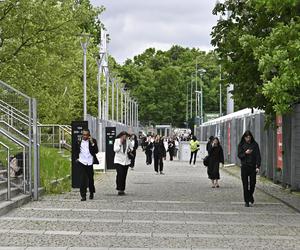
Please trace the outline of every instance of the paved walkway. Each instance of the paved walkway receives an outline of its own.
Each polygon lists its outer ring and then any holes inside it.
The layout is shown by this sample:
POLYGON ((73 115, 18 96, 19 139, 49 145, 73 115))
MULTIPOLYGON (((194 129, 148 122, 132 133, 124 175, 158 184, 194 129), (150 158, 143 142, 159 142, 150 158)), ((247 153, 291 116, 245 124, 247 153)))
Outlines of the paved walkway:
POLYGON ((214 249, 300 249, 300 214, 283 203, 264 193, 257 190, 255 194, 256 203, 254 207, 245 208, 242 201, 242 194, 241 183, 239 179, 221 171, 221 189, 212 189, 206 174, 206 169, 199 163, 195 168, 179 161, 165 162, 165 175, 155 175, 152 167, 146 166, 143 153, 139 151, 136 169, 128 173, 127 196, 117 196, 115 189, 115 173, 111 172, 104 175, 97 183, 95 200, 83 202, 79 201, 80 197, 78 191, 56 196, 44 196, 39 202, 32 202, 0 218, 0 249, 58 249, 86 250, 128 249, 214 249))

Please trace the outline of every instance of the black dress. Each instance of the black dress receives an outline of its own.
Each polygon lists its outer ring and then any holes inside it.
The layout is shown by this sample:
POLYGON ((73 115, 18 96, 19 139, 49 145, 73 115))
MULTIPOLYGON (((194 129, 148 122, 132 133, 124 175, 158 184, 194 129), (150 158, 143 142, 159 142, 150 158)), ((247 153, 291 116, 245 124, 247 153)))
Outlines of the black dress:
POLYGON ((220 146, 212 147, 209 150, 209 163, 207 169, 208 178, 212 180, 219 180, 220 178, 219 168, 219 164, 222 163, 224 164, 224 156, 222 147, 219 145, 220 146))

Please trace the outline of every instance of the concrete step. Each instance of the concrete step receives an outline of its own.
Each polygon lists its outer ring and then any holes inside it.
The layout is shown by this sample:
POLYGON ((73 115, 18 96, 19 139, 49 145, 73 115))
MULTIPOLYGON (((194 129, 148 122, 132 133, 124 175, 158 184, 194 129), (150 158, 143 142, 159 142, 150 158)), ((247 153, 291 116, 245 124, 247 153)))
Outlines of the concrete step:
POLYGON ((5 180, 0 180, 0 190, 3 189, 7 188, 7 181, 5 180))
POLYGON ((29 202, 31 199, 30 195, 19 194, 13 197, 12 197, 10 201, 0 201, 0 216, 1 216, 11 211, 15 208, 17 208, 29 202))
MULTIPOLYGON (((6 188, 1 190, 0 191, 0 201, 6 201, 7 197, 7 190, 6 188)), ((11 197, 16 197, 19 193, 20 195, 21 190, 17 188, 11 187, 11 197)))

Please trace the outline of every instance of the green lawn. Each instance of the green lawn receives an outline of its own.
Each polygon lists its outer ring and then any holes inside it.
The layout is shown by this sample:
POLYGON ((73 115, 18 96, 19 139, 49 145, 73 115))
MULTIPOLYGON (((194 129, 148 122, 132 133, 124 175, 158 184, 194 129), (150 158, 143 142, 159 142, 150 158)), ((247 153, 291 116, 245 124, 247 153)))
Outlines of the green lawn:
MULTIPOLYGON (((64 149, 64 154, 59 153, 59 149, 40 146, 40 176, 41 186, 44 187, 47 193, 61 193, 66 192, 71 190, 71 186, 70 179, 66 179, 58 184, 52 185, 51 182, 63 178, 71 174, 71 169, 70 152, 64 149)), ((10 147, 10 156, 14 155, 22 151, 23 149, 10 141, 10 140, 3 136, 0 136, 0 141, 10 147)), ((4 147, 0 146, 0 161, 5 169, 7 166, 7 152, 4 147)))
POLYGON ((64 155, 60 154, 58 149, 56 148, 40 147, 40 171, 41 185, 45 188, 47 193, 60 193, 67 192, 71 190, 71 185, 70 178, 63 181, 58 184, 53 185, 51 182, 65 177, 71 174, 71 161, 69 160, 70 156, 69 152, 65 150, 64 155))

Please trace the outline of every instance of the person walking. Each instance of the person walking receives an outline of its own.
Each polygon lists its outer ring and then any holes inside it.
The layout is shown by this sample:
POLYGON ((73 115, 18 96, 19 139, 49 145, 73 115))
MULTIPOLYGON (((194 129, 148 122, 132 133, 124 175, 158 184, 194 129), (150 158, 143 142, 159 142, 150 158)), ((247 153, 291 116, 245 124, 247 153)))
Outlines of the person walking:
POLYGON ((132 134, 130 139, 133 147, 132 153, 133 157, 131 160, 131 164, 130 166, 131 170, 133 170, 135 165, 136 152, 138 147, 138 143, 137 136, 134 134, 132 134))
POLYGON ((175 142, 175 148, 174 157, 177 158, 178 157, 179 145, 179 138, 175 138, 174 144, 175 142))
POLYGON ((168 150, 170 158, 170 161, 173 161, 173 158, 175 154, 175 143, 173 139, 170 139, 168 143, 168 150))
POLYGON ((224 155, 223 150, 217 137, 215 137, 208 148, 208 156, 209 158, 207 170, 208 178, 211 180, 212 184, 212 188, 219 188, 219 184, 218 181, 220 180, 220 176, 219 169, 220 163, 224 164, 224 155))
POLYGON ((213 140, 214 140, 214 136, 210 136, 208 141, 206 145, 206 149, 208 153, 209 151, 212 146, 213 140))
POLYGON ((116 179, 116 188, 118 192, 118 195, 125 195, 126 179, 128 171, 129 166, 131 165, 131 161, 128 156, 128 153, 133 150, 133 147, 131 142, 129 139, 130 135, 127 132, 123 131, 116 137, 114 144, 114 153, 115 151, 114 163, 116 170, 117 174, 116 179))
POLYGON ((145 142, 145 147, 146 163, 147 165, 151 165, 152 164, 153 144, 153 140, 152 136, 148 136, 147 140, 145 142))
POLYGON ((99 164, 96 154, 100 151, 98 150, 97 141, 91 137, 89 129, 83 129, 81 138, 76 144, 75 150, 75 154, 77 165, 80 169, 80 189, 81 201, 86 201, 87 186, 89 187, 90 199, 94 198, 95 189, 94 182, 94 175, 93 164, 99 164))
POLYGON ((254 199, 253 195, 255 190, 256 180, 256 175, 259 171, 261 163, 261 156, 259 146, 255 140, 251 132, 248 129, 243 135, 240 142, 238 146, 238 156, 241 161, 241 177, 243 185, 243 190, 245 206, 248 207, 251 205, 248 203, 254 204, 254 199))
POLYGON ((156 174, 160 174, 159 173, 163 175, 164 174, 163 169, 163 158, 167 157, 166 156, 166 152, 165 147, 162 140, 159 135, 156 135, 154 143, 154 169, 156 173, 156 174))
POLYGON ((193 162, 194 166, 195 166, 197 154, 198 150, 200 145, 198 140, 197 140, 196 136, 193 136, 191 140, 190 141, 190 149, 191 153, 190 160, 190 165, 191 165, 193 157, 194 157, 194 161, 193 162))

